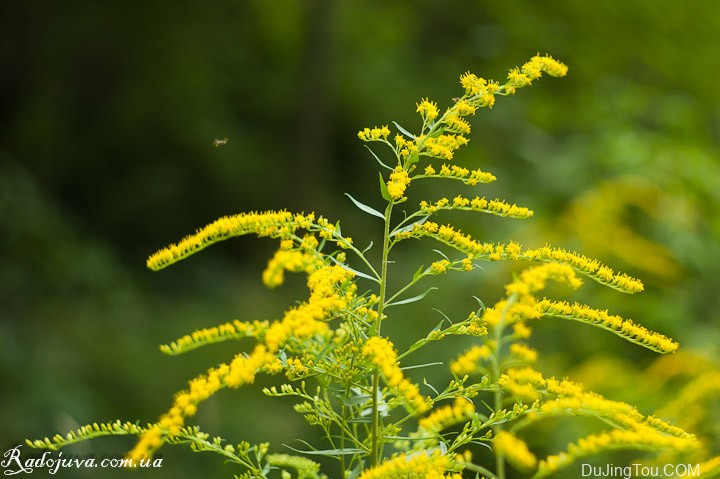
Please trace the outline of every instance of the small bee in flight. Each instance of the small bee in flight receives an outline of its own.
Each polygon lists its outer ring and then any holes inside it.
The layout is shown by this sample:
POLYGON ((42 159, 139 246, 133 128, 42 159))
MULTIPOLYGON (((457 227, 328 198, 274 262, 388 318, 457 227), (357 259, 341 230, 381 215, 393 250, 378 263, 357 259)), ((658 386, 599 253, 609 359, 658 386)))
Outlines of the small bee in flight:
POLYGON ((222 139, 214 139, 213 142, 213 146, 216 147, 222 146, 227 144, 228 140, 228 138, 226 137, 222 139))

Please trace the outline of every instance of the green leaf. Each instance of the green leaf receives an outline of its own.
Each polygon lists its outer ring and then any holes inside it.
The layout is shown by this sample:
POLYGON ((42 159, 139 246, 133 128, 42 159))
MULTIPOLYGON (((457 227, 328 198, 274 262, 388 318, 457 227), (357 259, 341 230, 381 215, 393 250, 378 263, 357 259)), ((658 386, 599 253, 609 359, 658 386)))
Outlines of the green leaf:
POLYGON ((427 138, 434 138, 438 137, 444 133, 445 129, 443 128, 439 128, 432 133, 428 135, 427 134, 427 138))
POLYGON ((356 275, 362 278, 368 279, 375 282, 379 284, 380 280, 379 279, 362 272, 354 269, 339 261, 332 256, 328 256, 332 261, 344 269, 352 272, 356 275))
POLYGON ((356 396, 348 397, 343 399, 343 405, 348 406, 352 406, 365 403, 372 398, 370 397, 372 396, 364 395, 358 395, 360 396, 356 396))
POLYGON ((432 363, 427 363, 416 365, 401 367, 400 369, 404 371, 405 370, 415 369, 422 368, 430 366, 444 365, 444 363, 442 362, 434 362, 432 363))
POLYGON ((421 274, 422 274, 424 270, 424 266, 422 264, 416 271, 413 276, 412 280, 413 282, 418 279, 421 274))
POLYGON ((409 138, 414 140, 415 138, 415 136, 411 133, 398 124, 397 122, 393 121, 392 122, 399 131, 409 138))
POLYGON ((372 420, 370 416, 365 416, 363 417, 359 417, 351 418, 347 420, 348 423, 367 424, 371 424, 372 420))
POLYGON ((366 253, 373 247, 374 244, 371 240, 369 244, 362 252, 363 256, 366 253))
POLYGON ((349 194, 345 193, 346 196, 350 198, 353 203, 361 210, 364 212, 377 217, 384 220, 385 219, 383 214, 371 207, 357 200, 349 194))
POLYGON ((304 454, 315 455, 321 455, 328 456, 332 457, 342 455, 350 455, 357 454, 365 452, 365 451, 355 448, 344 448, 334 449, 316 450, 312 450, 304 451, 293 448, 285 444, 282 444, 286 447, 296 452, 304 454))
POLYGON ((371 148, 366 145, 365 146, 370 152, 376 161, 383 167, 387 169, 392 171, 394 169, 389 166, 383 163, 379 158, 372 150, 371 148))
POLYGON ((413 297, 398 301, 386 304, 385 307, 388 307, 416 302, 422 300, 430 291, 439 289, 436 287, 431 287, 423 293, 419 295, 413 297))
POLYGON ((436 396, 439 396, 440 394, 435 387, 434 387, 429 383, 427 381, 424 377, 423 380, 423 384, 435 392, 436 396))
POLYGON ((379 177, 381 194, 383 198, 387 201, 392 201, 392 199, 390 196, 383 178, 382 173, 379 172, 379 177))

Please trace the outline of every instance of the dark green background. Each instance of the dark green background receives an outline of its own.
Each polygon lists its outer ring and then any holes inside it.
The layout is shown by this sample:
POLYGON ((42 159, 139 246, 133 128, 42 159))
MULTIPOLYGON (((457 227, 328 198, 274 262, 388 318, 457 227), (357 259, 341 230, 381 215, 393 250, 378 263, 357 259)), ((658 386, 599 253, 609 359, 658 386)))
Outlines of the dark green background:
MULTIPOLYGON (((574 1, 258 1, 46 2, 30 0, 0 3, 0 391, 0 447, 64 431, 87 422, 115 418, 154 421, 185 381, 237 352, 238 344, 225 344, 176 358, 161 356, 156 346, 195 329, 234 319, 272 319, 305 294, 301 277, 277 292, 263 289, 259 276, 275 244, 247 237, 221 244, 159 274, 144 270, 145 256, 223 214, 273 208, 315 212, 343 220, 343 230, 363 245, 380 232, 376 222, 354 209, 343 193, 379 207, 375 164, 355 135, 360 128, 396 121, 412 129, 418 126, 414 103, 427 95, 444 106, 461 93, 456 77, 467 70, 502 81, 507 71, 539 52, 551 54, 571 67, 566 79, 546 78, 475 116, 470 145, 456 155, 457 164, 492 171, 500 180, 477 191, 531 207, 537 216, 525 222, 466 216, 447 217, 485 241, 516 238, 527 245, 553 244, 584 251, 645 280, 647 292, 630 297, 589 284, 575 297, 632 318, 712 360, 718 360, 720 245, 720 9, 715 2, 658 0, 590 2, 574 1), (655 273, 614 255, 601 224, 584 225, 581 233, 569 218, 578 198, 620 179, 651 188, 649 209, 627 207, 618 221, 664 249, 675 270, 670 274, 655 273), (228 144, 214 149, 213 139, 228 137, 228 144)), ((203 406, 196 420, 209 432, 223 433, 229 440, 273 440, 277 447, 306 432, 301 419, 290 412, 290 404, 264 398, 255 387, 243 392, 223 392, 203 406)), ((580 324, 539 324, 533 343, 541 352, 547 374, 567 375, 572 365, 592 355, 613 353, 641 367, 653 361, 653 354, 580 324)), ((451 315, 464 315, 473 305, 471 294, 493 304, 511 275, 507 266, 491 265, 479 275, 444 277, 441 292, 388 328, 403 345, 439 320, 430 303, 451 315)), ((233 477, 218 459, 166 447, 166 467, 137 477, 194 477, 198 474, 233 477)), ((98 440, 66 453, 124 453, 133 441, 98 440)), ((428 263, 430 243, 406 249, 398 272, 428 263)), ((537 438, 534 445, 556 451, 550 439, 537 438)), ((55 477, 92 477, 95 472, 86 470, 55 477)), ((441 195, 426 188, 410 201, 441 195)), ((106 470, 103 477, 120 477, 127 472, 106 470)), ((451 358, 457 348, 436 353, 451 358)))

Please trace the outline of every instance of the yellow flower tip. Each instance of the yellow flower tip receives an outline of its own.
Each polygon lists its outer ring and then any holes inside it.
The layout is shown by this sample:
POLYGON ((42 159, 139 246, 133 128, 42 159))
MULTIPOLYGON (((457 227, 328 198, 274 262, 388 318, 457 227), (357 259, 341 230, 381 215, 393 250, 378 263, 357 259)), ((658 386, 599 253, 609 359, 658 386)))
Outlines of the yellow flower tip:
POLYGON ((411 180, 406 170, 399 166, 390 174, 390 177, 387 186, 388 193, 393 200, 399 200, 403 198, 405 191, 411 180))
POLYGON ((390 459, 379 465, 366 470, 360 475, 358 479, 383 479, 392 477, 414 479, 443 479, 446 471, 452 466, 451 459, 436 450, 430 453, 426 452, 422 452, 411 455, 402 454, 390 459))
POLYGON ((487 345, 477 346, 478 345, 472 347, 463 353, 456 359, 450 363, 450 369, 452 373, 460 377, 473 374, 480 369, 480 361, 487 359, 493 354, 487 345))
POLYGON ((532 59, 535 60, 540 64, 543 71, 554 77, 562 77, 566 75, 568 71, 568 67, 564 64, 554 59, 549 55, 545 54, 547 55, 541 56, 538 55, 532 59))
POLYGON ((533 453, 529 450, 526 443, 510 433, 504 431, 500 431, 493 440, 493 446, 496 451, 503 456, 517 468, 523 471, 530 471, 535 469, 537 465, 537 459, 533 453))
POLYGON ((378 141, 387 140, 387 138, 390 134, 390 131, 387 125, 381 127, 367 128, 367 127, 357 133, 360 140, 368 142, 373 141, 378 141))
POLYGON ((416 104, 417 108, 417 112, 421 114, 422 118, 426 121, 431 121, 438 117, 439 111, 436 103, 432 102, 425 98, 420 102, 416 104))
POLYGON ((432 274, 442 274, 447 272, 451 264, 450 261, 444 259, 431 263, 430 270, 432 274))

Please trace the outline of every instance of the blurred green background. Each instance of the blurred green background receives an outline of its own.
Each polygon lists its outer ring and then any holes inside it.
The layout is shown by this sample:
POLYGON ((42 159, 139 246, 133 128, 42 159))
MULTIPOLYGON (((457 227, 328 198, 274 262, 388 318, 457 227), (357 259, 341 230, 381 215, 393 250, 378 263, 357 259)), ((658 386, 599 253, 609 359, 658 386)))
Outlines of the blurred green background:
MULTIPOLYGON (((426 95, 445 106, 461 91, 456 77, 467 70, 502 81, 508 69, 546 51, 570 66, 566 79, 546 78, 474 117, 470 145, 456 155, 457 164, 493 172, 500 180, 477 191, 534 208, 536 216, 525 222, 473 216, 446 217, 483 240, 502 241, 514 238, 528 246, 548 243, 585 252, 644 280, 647 292, 631 297, 590 284, 572 297, 623 315, 674 338, 713 368, 720 357, 720 30, 720 6, 716 2, 655 0, 590 2, 572 1, 307 1, 111 2, 26 0, 0 3, 0 360, 0 445, 5 449, 28 438, 48 436, 99 419, 155 420, 189 379, 249 345, 223 344, 174 358, 161 355, 156 347, 192 330, 235 319, 273 319, 306 294, 300 277, 279 290, 263 290, 259 277, 275 243, 246 237, 220 244, 159 274, 144 269, 146 255, 224 214, 274 208, 316 212, 343 221, 343 230, 362 245, 380 233, 377 223, 357 211, 342 194, 346 192, 371 205, 380 205, 374 162, 355 135, 360 128, 397 121, 410 129, 419 127, 414 103, 426 95), (227 138, 227 145, 215 148, 212 140, 227 138)), ((613 371, 631 377, 650 367, 656 355, 581 324, 539 323, 533 342, 543 357, 540 368, 548 374, 595 379, 603 375, 580 364, 587 359, 614 357, 613 371)), ((233 440, 272 440, 276 450, 308 430, 287 404, 267 399, 255 388, 217 394, 196 416, 203 429, 233 440)), ((427 299, 450 316, 467 315, 475 295, 492 305, 518 265, 489 265, 480 275, 443 277, 442 294, 427 299)), ((136 477, 231 477, 235 472, 217 459, 167 447, 163 470, 138 472, 136 477)), ((410 342, 441 319, 424 302, 387 329, 399 345, 410 342)), ((612 374, 592 386, 615 399, 632 400, 646 413, 663 404, 663 396, 642 394, 612 374)), ((67 453, 123 454, 134 442, 108 439, 90 442, 67 453)), ((406 248, 397 273, 431 262, 430 243, 406 248)), ((556 445, 551 426, 530 444, 545 453, 556 452, 569 430, 565 425, 556 445)), ((93 470, 61 471, 56 477, 90 477, 93 470)), ((436 199, 442 192, 425 189, 410 200, 436 199)), ((716 404, 706 425, 720 422, 716 404)), ((126 471, 104 470, 103 477, 121 477, 126 471)), ((437 355, 453 358, 457 343, 437 355)))

